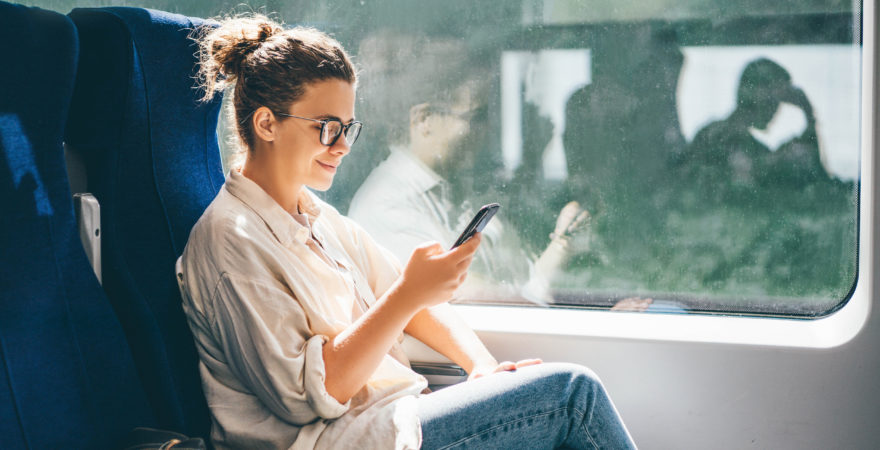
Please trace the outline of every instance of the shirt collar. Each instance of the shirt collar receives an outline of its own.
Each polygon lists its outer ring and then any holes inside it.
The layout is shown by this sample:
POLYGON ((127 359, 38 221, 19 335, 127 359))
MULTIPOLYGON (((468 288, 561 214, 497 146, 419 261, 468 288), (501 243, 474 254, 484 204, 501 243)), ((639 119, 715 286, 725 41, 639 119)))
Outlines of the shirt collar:
MULTIPOLYGON (((311 237, 309 228, 299 223, 256 183, 235 170, 231 170, 224 187, 229 193, 237 198, 254 211, 267 225, 271 231, 282 245, 288 246, 295 241, 304 244, 311 237)), ((320 214, 320 209, 312 193, 302 187, 298 201, 299 210, 306 215, 312 227, 320 214)))
POLYGON ((391 147, 391 153, 387 159, 387 164, 399 181, 407 185, 412 186, 422 192, 428 191, 438 185, 445 183, 444 179, 429 167, 417 158, 408 150, 400 147, 391 147))

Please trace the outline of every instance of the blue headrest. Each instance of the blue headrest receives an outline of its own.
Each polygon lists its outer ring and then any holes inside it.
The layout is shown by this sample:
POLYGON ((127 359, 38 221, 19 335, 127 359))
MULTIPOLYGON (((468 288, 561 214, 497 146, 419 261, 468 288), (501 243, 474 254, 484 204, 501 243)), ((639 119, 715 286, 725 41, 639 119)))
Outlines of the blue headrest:
POLYGON ((3 200, 3 211, 0 215, 0 327, 0 448, 106 448, 119 445, 125 434, 135 426, 152 424, 146 398, 134 369, 131 355, 119 322, 91 270, 78 236, 63 155, 62 136, 74 83, 78 44, 73 24, 67 17, 53 12, 0 2, 0 54, 6 62, 0 70, 0 196, 3 200))
POLYGON ((69 15, 79 29, 81 56, 67 136, 68 143, 84 154, 89 188, 102 205, 104 287, 119 314, 131 344, 136 363, 162 427, 206 437, 210 423, 197 368, 197 354, 182 308, 174 274, 174 262, 182 252, 192 227, 224 183, 216 134, 219 99, 209 104, 200 103, 194 80, 197 47, 187 35, 204 21, 173 14, 137 8, 74 9, 69 15))

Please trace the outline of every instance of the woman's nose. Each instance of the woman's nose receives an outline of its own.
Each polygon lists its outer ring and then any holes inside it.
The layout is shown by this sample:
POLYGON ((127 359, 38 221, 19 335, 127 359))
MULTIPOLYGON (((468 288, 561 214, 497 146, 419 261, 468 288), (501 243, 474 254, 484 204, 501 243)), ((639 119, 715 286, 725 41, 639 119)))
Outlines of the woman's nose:
POLYGON ((331 146, 329 150, 332 154, 337 155, 344 155, 350 152, 351 146, 347 141, 344 134, 339 136, 335 143, 331 146))

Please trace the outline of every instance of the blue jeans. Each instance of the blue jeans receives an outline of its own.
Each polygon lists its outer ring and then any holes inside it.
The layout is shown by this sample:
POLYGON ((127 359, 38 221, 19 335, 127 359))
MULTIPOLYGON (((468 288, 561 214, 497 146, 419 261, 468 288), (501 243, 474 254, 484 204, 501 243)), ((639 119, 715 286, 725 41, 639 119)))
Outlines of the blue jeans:
POLYGON ((563 363, 547 363, 499 373, 462 383, 419 397, 418 408, 423 438, 423 449, 544 449, 563 448, 586 449, 632 449, 636 448, 603 386, 592 372, 579 365, 563 363))

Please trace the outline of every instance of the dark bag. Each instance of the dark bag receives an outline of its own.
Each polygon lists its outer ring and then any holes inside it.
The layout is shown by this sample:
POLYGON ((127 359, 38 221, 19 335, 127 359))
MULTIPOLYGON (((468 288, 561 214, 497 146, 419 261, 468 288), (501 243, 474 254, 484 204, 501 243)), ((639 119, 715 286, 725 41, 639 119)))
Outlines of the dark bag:
POLYGON ((124 450, 206 450, 206 446, 203 438, 191 438, 185 435, 170 431, 139 427, 131 431, 128 436, 124 450))

